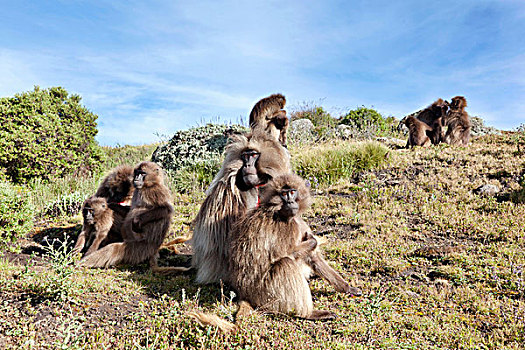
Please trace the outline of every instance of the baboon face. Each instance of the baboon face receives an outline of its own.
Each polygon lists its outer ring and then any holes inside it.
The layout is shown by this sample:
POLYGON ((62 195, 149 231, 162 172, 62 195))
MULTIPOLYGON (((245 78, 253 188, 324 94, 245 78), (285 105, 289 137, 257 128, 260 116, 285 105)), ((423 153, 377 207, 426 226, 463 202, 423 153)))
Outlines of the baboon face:
POLYGON ((134 170, 133 184, 136 189, 141 189, 144 187, 149 187, 162 182, 162 172, 160 167, 156 164, 152 162, 141 162, 134 170))
POLYGON ((242 173, 243 180, 245 184, 251 187, 259 185, 260 181, 257 171, 256 164, 260 156, 260 152, 253 150, 247 150, 241 154, 241 158, 243 162, 242 173))
POLYGON ((134 175, 133 184, 135 188, 140 189, 143 187, 145 179, 147 174, 144 170, 140 169, 135 169, 134 171, 134 175))
POLYGON ((286 219, 295 216, 298 212, 299 208, 299 204, 297 202, 297 189, 293 188, 284 188, 280 191, 279 195, 282 201, 282 206, 279 212, 280 216, 286 219))
POLYGON ((107 206, 106 201, 102 198, 93 198, 85 201, 83 209, 82 208, 83 217, 87 224, 91 225, 95 225, 95 217, 99 215, 102 212, 106 210, 107 206))

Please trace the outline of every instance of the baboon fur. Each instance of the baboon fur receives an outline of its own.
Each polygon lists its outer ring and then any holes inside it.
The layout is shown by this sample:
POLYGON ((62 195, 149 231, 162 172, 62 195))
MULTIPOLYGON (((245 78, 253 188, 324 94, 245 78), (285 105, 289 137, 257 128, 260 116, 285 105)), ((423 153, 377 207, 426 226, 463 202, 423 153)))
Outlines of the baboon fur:
POLYGON ((462 96, 457 96, 451 99, 450 109, 446 118, 446 124, 448 128, 443 141, 449 144, 454 145, 466 146, 470 140, 471 124, 468 113, 464 110, 467 106, 466 98, 462 96))
POLYGON ((108 206, 105 198, 92 196, 84 201, 82 208, 83 220, 83 225, 82 230, 78 238, 75 246, 73 250, 74 253, 80 253, 85 247, 89 247, 86 253, 88 255, 97 250, 99 246, 103 246, 109 242, 114 242, 119 240, 120 234, 116 237, 108 236, 113 225, 113 219, 114 213, 108 206))
POLYGON ((425 123, 413 116, 410 116, 404 119, 405 125, 409 128, 409 137, 407 143, 406 148, 417 146, 427 147, 431 145, 431 141, 426 132, 432 132, 432 128, 425 123))
POLYGON ((109 205, 109 203, 125 205, 129 206, 130 205, 134 190, 133 183, 133 167, 126 165, 122 165, 113 169, 102 181, 95 194, 96 197, 105 197, 109 205))
POLYGON ((131 203, 131 208, 123 223, 121 232, 124 242, 110 244, 103 248, 81 259, 81 266, 104 268, 124 263, 129 264, 137 264, 149 259, 152 265, 156 267, 156 256, 159 248, 167 235, 173 213, 170 190, 164 185, 164 175, 162 169, 153 162, 142 162, 135 168, 133 183, 135 187, 131 203))
POLYGON ((255 104, 249 116, 249 122, 250 126, 254 132, 262 131, 268 133, 284 146, 286 146, 287 140, 287 130, 289 125, 289 121, 285 110, 283 110, 286 103, 285 97, 281 94, 274 94, 262 99, 255 104))
POLYGON ((239 299, 264 312, 289 314, 308 319, 328 319, 336 317, 332 312, 314 310, 312 298, 307 279, 311 272, 309 260, 316 254, 317 241, 300 215, 309 206, 310 198, 309 192, 302 179, 296 175, 284 174, 274 179, 261 190, 261 202, 259 207, 252 210, 236 224, 231 233, 230 260, 230 283, 239 294, 239 299), (293 211, 289 206, 290 202, 283 200, 281 193, 287 190, 296 190, 293 211))
POLYGON ((218 282, 227 278, 228 266, 229 233, 234 223, 244 216, 247 210, 256 206, 258 199, 258 188, 243 183, 241 173, 243 166, 242 154, 246 151, 253 150, 261 153, 256 165, 258 175, 263 183, 279 174, 289 172, 291 168, 288 155, 280 143, 265 133, 255 133, 246 135, 232 135, 231 140, 225 151, 225 159, 220 170, 212 182, 206 193, 206 197, 193 223, 193 235, 191 242, 193 249, 192 266, 197 269, 196 282, 204 284, 218 282))
POLYGON ((404 124, 408 126, 406 122, 408 118, 413 117, 423 122, 430 127, 430 130, 427 129, 425 133, 426 133, 430 140, 432 144, 438 144, 444 140, 444 132, 445 120, 449 107, 449 103, 440 98, 424 109, 410 115, 402 119, 399 124, 398 129, 404 124))

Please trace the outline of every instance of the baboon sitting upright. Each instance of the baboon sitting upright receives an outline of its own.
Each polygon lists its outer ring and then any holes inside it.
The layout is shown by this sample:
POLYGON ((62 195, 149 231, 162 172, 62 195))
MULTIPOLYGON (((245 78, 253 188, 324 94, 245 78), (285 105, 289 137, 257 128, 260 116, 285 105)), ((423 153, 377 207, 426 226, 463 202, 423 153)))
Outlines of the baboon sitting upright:
MULTIPOLYGON (((131 208, 122 226, 122 235, 124 242, 111 244, 83 258, 80 263, 87 267, 108 267, 123 263, 132 264, 137 264, 149 259, 153 269, 157 268, 156 259, 157 252, 168 232, 173 212, 170 190, 165 186, 163 171, 158 165, 152 162, 141 162, 134 170, 133 184, 135 188, 131 204, 131 208)), ((188 270, 182 267, 181 271, 188 270)))
POLYGON ((455 145, 466 146, 470 139, 471 125, 468 114, 465 110, 467 106, 466 98, 462 96, 457 96, 451 99, 450 109, 446 118, 446 124, 448 127, 444 140, 447 144, 455 145))
MULTIPOLYGON (((314 310, 312 298, 307 279, 311 271, 310 267, 322 264, 324 273, 334 274, 329 279, 340 279, 344 285, 349 286, 335 271, 329 267, 316 249, 317 241, 300 215, 309 205, 309 192, 301 178, 291 174, 284 174, 274 179, 262 189, 260 205, 251 211, 235 225, 231 233, 230 262, 230 282, 233 288, 237 290, 241 302, 246 301, 252 306, 266 312, 293 314, 299 317, 315 320, 333 319, 336 315, 329 311, 314 310)), ((360 290, 347 288, 348 292, 359 295, 360 290)))
POLYGON ((287 130, 289 125, 289 121, 285 110, 283 110, 286 103, 285 97, 281 94, 274 94, 262 99, 255 104, 249 116, 249 122, 253 132, 263 131, 269 134, 282 144, 284 146, 286 146, 287 140, 287 130))
POLYGON ((409 137, 407 143, 406 148, 417 146, 427 147, 431 145, 431 141, 427 133, 432 132, 432 128, 425 123, 421 121, 413 116, 410 116, 404 119, 405 125, 409 128, 409 137))
MULTIPOLYGON (((89 248, 85 254, 88 255, 97 250, 102 243, 106 241, 111 228, 113 224, 113 218, 114 212, 107 206, 107 202, 105 198, 92 196, 84 201, 82 208, 83 222, 82 230, 78 238, 75 246, 73 250, 74 253, 80 253, 86 245, 89 248)), ((111 240, 116 242, 118 238, 111 240)))
POLYGON ((122 237, 120 233, 122 222, 128 213, 134 189, 133 184, 133 168, 127 165, 122 165, 115 168, 103 179, 94 195, 85 201, 82 210, 82 215, 84 220, 82 230, 73 249, 74 253, 80 253, 84 247, 89 247, 85 255, 90 254, 99 248, 109 243, 122 241, 122 237), (90 216, 86 221, 86 215, 90 216))
POLYGON ((197 269, 196 283, 213 283, 226 279, 228 272, 229 233, 234 223, 244 216, 247 210, 256 206, 258 201, 258 186, 263 185, 278 174, 289 172, 291 168, 286 150, 274 139, 266 133, 256 133, 247 135, 233 135, 230 144, 226 147, 225 158, 221 168, 206 193, 207 195, 193 223, 193 235, 191 242, 193 249, 192 266, 197 269))

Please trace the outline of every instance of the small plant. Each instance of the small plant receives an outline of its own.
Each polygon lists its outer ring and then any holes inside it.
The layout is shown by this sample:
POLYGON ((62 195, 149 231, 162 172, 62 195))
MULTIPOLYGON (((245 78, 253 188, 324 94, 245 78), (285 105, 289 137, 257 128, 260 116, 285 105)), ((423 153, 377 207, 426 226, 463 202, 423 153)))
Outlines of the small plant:
POLYGON ((42 212, 42 215, 47 216, 55 217, 64 216, 72 216, 77 214, 80 210, 85 199, 85 196, 79 192, 73 192, 73 193, 62 196, 57 200, 47 205, 42 212))
POLYGON ((7 244, 11 242, 16 242, 27 234, 33 228, 33 216, 34 210, 29 193, 25 187, 13 185, 7 182, 0 182, 0 248, 7 248, 10 250, 17 250, 17 245, 11 246, 7 244))
POLYGON ((219 171, 221 164, 219 159, 212 159, 207 161, 197 162, 192 165, 184 167, 180 170, 175 172, 168 172, 174 190, 180 193, 191 193, 197 191, 201 191, 209 186, 215 175, 219 171))
POLYGON ((41 274, 34 270, 26 268, 21 274, 21 280, 29 294, 40 300, 46 300, 62 302, 75 302, 76 296, 79 292, 81 287, 74 277, 78 272, 74 264, 78 256, 69 251, 67 239, 61 241, 56 239, 52 242, 44 241, 48 244, 44 247, 45 253, 45 257, 49 260, 50 270, 47 274, 41 274))

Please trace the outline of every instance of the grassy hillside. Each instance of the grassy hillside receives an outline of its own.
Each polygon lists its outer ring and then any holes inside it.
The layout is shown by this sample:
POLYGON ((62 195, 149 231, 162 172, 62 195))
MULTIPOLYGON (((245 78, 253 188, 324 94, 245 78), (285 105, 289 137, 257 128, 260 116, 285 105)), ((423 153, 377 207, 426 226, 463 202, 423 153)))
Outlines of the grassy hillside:
MULTIPOLYGON (((393 147, 371 171, 354 171, 337 175, 339 179, 324 179, 322 169, 329 160, 318 155, 327 145, 290 150, 297 169, 312 174, 314 201, 305 218, 316 234, 326 239, 324 250, 330 263, 365 294, 360 298, 351 298, 336 292, 323 280, 315 278, 310 283, 316 308, 333 310, 339 317, 331 322, 310 322, 283 316, 254 315, 241 321, 235 335, 223 335, 211 327, 202 327, 184 314, 189 310, 205 310, 231 320, 236 307, 233 293, 225 286, 198 286, 193 283, 194 273, 171 277, 152 275, 146 265, 106 270, 76 270, 68 252, 80 228, 80 216, 67 214, 43 221, 24 243, 21 254, 5 254, 0 260, 0 348, 148 348, 163 349, 194 348, 360 349, 367 348, 405 349, 521 349, 525 343, 525 194, 519 183, 524 180, 525 158, 514 134, 476 138, 468 148, 449 147, 443 144, 438 147, 408 150, 393 147), (485 183, 497 185, 501 190, 496 196, 480 196, 472 191, 485 183), (63 246, 59 241, 44 250, 37 242, 69 238, 63 246)), ((174 196, 176 213, 170 236, 190 234, 189 225, 205 195, 198 191, 174 196)), ((42 209, 65 193, 93 191, 99 179, 69 180, 49 190, 42 184, 33 184, 33 189, 42 193, 36 206, 42 209)), ((145 157, 154 147, 139 149, 108 149, 110 168, 122 161, 133 163, 145 157)), ((189 258, 161 251, 161 264, 182 263, 189 258)), ((337 149, 337 155, 347 149, 358 154, 361 146, 343 142, 337 149)))

